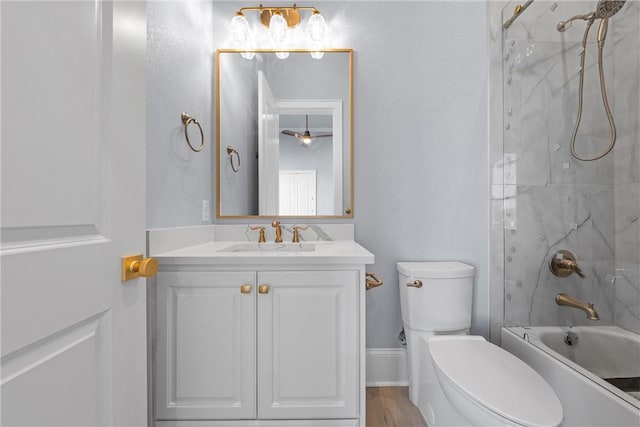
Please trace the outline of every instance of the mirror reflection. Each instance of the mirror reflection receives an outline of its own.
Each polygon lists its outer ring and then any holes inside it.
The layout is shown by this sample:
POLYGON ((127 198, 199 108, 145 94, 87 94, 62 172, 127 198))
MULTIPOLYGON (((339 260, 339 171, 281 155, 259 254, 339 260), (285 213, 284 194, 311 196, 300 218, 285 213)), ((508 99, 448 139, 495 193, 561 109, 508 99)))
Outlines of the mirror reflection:
POLYGON ((286 217, 351 217, 353 196, 351 123, 352 111, 352 50, 326 50, 316 59, 307 51, 289 51, 287 59, 280 59, 274 51, 261 50, 249 53, 232 50, 218 50, 216 57, 217 217, 224 218, 255 216, 286 217), (229 155, 229 148, 237 152, 242 166, 237 169, 236 155, 229 155))

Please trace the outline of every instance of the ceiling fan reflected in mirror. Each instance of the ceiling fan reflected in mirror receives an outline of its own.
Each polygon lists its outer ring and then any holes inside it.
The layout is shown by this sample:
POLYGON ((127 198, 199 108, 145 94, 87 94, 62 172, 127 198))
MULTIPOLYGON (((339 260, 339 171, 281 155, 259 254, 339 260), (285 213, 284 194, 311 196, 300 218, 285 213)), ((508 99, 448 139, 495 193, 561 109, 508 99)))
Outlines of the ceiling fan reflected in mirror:
POLYGON ((331 133, 321 134, 315 135, 311 135, 309 128, 309 115, 305 115, 306 119, 306 125, 304 133, 299 133, 294 131, 288 130, 283 130, 282 133, 283 134, 296 137, 296 138, 300 139, 302 146, 307 147, 310 145, 313 139, 327 137, 331 137, 334 135, 331 133))

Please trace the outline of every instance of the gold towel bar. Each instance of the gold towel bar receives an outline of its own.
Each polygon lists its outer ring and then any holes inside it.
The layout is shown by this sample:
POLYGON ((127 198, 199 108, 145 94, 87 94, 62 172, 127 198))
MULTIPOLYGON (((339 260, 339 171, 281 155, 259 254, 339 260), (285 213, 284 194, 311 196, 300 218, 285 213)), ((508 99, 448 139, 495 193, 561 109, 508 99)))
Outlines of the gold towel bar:
POLYGON ((366 272, 365 275, 366 276, 365 283, 366 290, 369 290, 376 287, 383 285, 383 280, 373 273, 369 272, 366 272))

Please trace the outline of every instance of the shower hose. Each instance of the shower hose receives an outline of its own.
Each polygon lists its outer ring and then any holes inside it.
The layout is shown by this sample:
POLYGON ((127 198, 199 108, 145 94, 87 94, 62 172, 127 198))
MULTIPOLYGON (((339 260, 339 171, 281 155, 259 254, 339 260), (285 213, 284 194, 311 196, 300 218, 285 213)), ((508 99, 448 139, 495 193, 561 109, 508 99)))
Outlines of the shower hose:
POLYGON ((605 156, 611 151, 615 144, 616 138, 616 129, 612 113, 609 104, 605 85, 603 65, 603 51, 604 43, 598 43, 598 67, 601 93, 604 106, 611 130, 611 136, 609 144, 602 152, 594 157, 581 157, 576 151, 576 139, 582 116, 583 102, 585 63, 588 34, 595 19, 591 18, 588 22, 583 38, 582 45, 579 82, 578 105, 577 119, 575 125, 572 137, 571 146, 571 153, 574 158, 583 161, 592 161, 597 160, 605 156))

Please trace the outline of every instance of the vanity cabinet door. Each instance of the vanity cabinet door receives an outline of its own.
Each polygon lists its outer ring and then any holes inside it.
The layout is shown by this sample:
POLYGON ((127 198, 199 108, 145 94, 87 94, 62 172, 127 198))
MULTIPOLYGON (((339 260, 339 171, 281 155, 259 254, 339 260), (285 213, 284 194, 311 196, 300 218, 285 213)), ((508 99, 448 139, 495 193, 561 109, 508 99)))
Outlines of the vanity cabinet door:
POLYGON ((256 305, 255 272, 159 272, 156 281, 156 305, 155 382, 155 419, 160 420, 256 419, 256 395, 255 391, 256 369, 256 305))
POLYGON ((357 293, 359 280, 357 271, 275 271, 258 273, 258 285, 266 285, 257 296, 258 312, 258 419, 309 419, 358 418, 358 308, 357 293))

